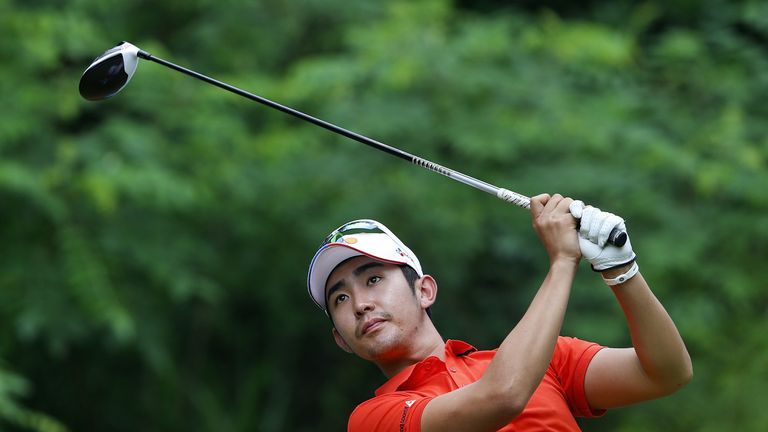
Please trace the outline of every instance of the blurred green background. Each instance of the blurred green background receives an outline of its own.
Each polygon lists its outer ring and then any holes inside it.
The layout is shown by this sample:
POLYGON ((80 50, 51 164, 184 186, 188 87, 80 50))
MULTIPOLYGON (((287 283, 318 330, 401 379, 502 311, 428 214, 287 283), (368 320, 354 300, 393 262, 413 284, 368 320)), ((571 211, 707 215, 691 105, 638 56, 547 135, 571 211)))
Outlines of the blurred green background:
MULTIPOLYGON (((385 380, 376 368, 334 347, 327 320, 307 297, 304 271, 326 232, 348 220, 364 217, 381 219, 412 247, 441 286, 433 317, 445 338, 464 339, 483 349, 495 348, 520 317, 546 272, 547 258, 530 227, 528 213, 475 190, 149 62, 141 63, 130 85, 119 96, 102 103, 86 102, 76 92, 80 75, 92 59, 123 39, 162 57, 479 178, 523 193, 562 192, 625 216, 643 272, 679 326, 694 361, 695 380, 673 396, 580 422, 591 431, 768 431, 768 275, 764 270, 768 240, 768 3, 761 1, 452 1, 232 0, 100 1, 0 0, 0 429, 15 431, 344 431, 348 413, 385 380)), ((563 333, 617 347, 629 343, 622 315, 610 291, 584 263, 576 283, 563 333)))

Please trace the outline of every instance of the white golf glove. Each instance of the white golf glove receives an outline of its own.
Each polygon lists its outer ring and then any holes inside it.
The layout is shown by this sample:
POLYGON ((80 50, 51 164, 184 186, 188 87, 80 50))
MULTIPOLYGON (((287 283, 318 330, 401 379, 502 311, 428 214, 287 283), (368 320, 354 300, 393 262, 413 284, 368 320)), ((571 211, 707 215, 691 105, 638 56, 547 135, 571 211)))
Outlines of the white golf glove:
POLYGON ((632 262, 636 257, 628 237, 625 243, 621 248, 607 243, 608 237, 612 230, 616 228, 626 231, 624 220, 618 216, 591 206, 585 206, 582 201, 574 200, 569 207, 571 213, 576 219, 580 219, 578 238, 582 255, 592 266, 594 271, 602 271, 632 262))

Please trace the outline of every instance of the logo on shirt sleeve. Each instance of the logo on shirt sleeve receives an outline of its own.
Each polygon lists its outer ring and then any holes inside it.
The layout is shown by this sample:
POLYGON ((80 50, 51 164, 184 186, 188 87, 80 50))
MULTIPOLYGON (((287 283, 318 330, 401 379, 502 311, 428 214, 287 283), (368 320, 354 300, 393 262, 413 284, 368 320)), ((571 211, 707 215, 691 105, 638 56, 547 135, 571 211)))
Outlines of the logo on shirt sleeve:
POLYGON ((417 401, 415 400, 408 400, 404 402, 405 404, 401 418, 400 425, 400 429, 399 427, 400 432, 403 432, 405 427, 407 414, 412 405, 417 401))

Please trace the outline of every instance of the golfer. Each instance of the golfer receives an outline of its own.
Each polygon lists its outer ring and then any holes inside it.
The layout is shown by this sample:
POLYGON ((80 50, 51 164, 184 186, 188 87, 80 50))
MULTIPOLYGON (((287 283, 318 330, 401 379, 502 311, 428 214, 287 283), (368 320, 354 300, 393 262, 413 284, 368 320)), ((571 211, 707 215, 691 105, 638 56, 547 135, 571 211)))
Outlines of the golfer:
POLYGON ((387 378, 372 398, 360 404, 349 417, 348 431, 575 431, 579 429, 574 416, 591 417, 602 415, 606 410, 664 396, 675 392, 692 378, 692 364, 678 330, 641 275, 629 239, 622 248, 606 244, 607 235, 615 227, 625 229, 624 221, 615 215, 559 195, 540 195, 531 199, 532 225, 550 259, 549 270, 523 317, 494 351, 480 351, 464 341, 443 339, 430 318, 429 309, 436 301, 438 285, 434 277, 424 273, 415 254, 382 224, 369 219, 349 222, 331 233, 315 255, 309 267, 308 288, 312 299, 331 317, 334 341, 344 350, 376 364, 387 378), (586 258, 613 291, 624 312, 633 348, 611 348, 559 334, 580 258, 586 258))

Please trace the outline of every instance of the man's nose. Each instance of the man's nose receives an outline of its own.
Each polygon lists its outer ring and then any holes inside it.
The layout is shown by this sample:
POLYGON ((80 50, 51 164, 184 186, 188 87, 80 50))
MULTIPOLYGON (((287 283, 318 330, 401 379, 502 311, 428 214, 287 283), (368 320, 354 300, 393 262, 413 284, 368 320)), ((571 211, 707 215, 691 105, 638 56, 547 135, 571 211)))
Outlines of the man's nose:
POLYGON ((376 308, 375 307, 374 303, 367 299, 357 302, 356 307, 356 315, 361 316, 374 310, 376 308))

